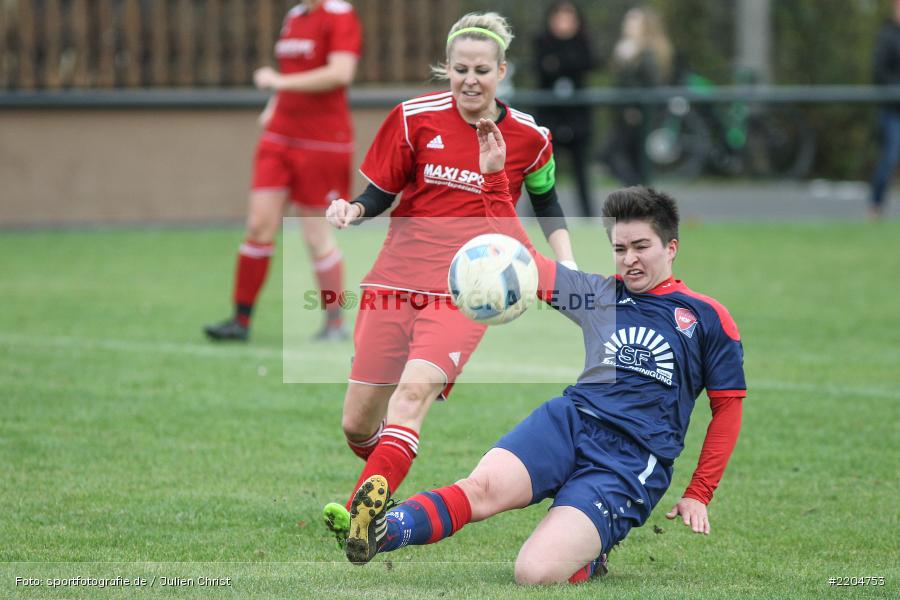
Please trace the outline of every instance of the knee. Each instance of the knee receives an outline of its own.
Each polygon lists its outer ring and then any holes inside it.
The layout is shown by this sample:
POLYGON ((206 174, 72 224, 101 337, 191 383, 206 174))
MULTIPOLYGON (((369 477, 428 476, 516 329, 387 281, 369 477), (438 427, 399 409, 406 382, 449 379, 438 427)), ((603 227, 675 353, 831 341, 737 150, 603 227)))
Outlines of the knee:
POLYGON ((481 507, 487 504, 490 498, 491 486, 489 479, 478 474, 474 474, 456 482, 456 485, 460 487, 464 492, 469 500, 473 510, 473 518, 476 514, 476 507, 481 507))
MULTIPOLYGON (((358 442, 367 440, 377 433, 381 427, 384 414, 380 388, 350 384, 345 397, 341 420, 341 426, 345 436, 350 442, 358 442)), ((387 397, 383 397, 383 402, 387 403, 387 397)))
POLYGON ((260 244, 268 244, 274 242, 277 226, 270 223, 268 219, 251 213, 248 217, 246 231, 246 236, 249 241, 260 244))
POLYGON ((334 238, 330 231, 320 231, 317 229, 307 229, 305 232, 305 242, 312 256, 317 257, 321 257, 328 254, 336 248, 336 243, 334 238))
POLYGON ((313 216, 306 213, 302 221, 303 237, 308 248, 314 257, 320 257, 332 251, 336 246, 336 240, 332 229, 322 217, 322 215, 313 216))
POLYGON ((345 437, 351 441, 360 441, 368 439, 374 435, 378 429, 378 424, 373 428, 369 419, 364 419, 361 415, 355 414, 344 414, 342 417, 342 427, 345 437))
POLYGON ((525 559, 520 556, 516 561, 514 571, 515 582, 520 586, 544 585, 564 582, 568 580, 568 575, 563 574, 551 564, 525 559))

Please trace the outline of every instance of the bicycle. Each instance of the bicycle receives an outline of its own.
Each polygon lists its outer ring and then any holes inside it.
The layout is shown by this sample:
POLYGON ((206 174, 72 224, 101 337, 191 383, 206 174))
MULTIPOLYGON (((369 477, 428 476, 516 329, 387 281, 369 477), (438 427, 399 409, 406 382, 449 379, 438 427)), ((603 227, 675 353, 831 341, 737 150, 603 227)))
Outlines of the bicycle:
MULTIPOLYGON (((693 104, 685 97, 675 96, 661 109, 647 111, 651 114, 644 145, 644 152, 652 178, 692 180, 706 170, 720 175, 787 178, 803 178, 812 167, 816 146, 815 134, 802 112, 793 107, 756 104, 740 101, 721 104, 693 104)), ((685 78, 685 86, 700 93, 716 88, 710 80, 693 73, 685 78)))

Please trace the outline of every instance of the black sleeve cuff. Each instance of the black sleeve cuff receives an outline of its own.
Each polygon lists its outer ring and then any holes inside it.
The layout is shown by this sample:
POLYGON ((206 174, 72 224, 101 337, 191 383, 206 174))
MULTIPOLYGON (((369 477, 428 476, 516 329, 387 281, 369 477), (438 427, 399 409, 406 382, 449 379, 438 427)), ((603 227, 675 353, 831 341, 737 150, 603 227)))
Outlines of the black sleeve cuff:
POLYGON ((361 194, 352 202, 361 204, 365 210, 363 219, 355 221, 356 224, 360 223, 365 220, 376 217, 390 208, 396 196, 388 193, 380 189, 373 184, 369 184, 362 194, 361 194))
POLYGON ((543 194, 535 194, 529 193, 535 215, 542 230, 545 237, 549 237, 553 232, 559 229, 567 229, 566 220, 554 187, 543 194))

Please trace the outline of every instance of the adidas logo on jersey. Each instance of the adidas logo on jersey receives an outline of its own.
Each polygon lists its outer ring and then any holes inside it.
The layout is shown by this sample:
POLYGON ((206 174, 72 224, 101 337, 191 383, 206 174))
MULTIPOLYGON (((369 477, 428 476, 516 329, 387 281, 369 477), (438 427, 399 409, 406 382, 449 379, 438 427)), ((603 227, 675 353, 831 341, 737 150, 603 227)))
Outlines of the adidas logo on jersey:
POLYGON ((449 357, 454 364, 454 365, 458 367, 459 365, 460 360, 461 356, 461 352, 451 352, 450 354, 449 352, 449 357))
POLYGON ((434 149, 444 149, 444 145, 440 134, 436 136, 427 144, 427 148, 434 149))

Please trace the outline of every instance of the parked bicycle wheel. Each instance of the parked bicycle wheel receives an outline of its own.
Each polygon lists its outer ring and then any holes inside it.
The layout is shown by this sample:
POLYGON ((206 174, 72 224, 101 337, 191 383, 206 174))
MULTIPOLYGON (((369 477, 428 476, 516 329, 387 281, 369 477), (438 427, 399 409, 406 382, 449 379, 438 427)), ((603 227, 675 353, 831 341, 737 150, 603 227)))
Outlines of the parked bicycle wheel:
POLYGON ((749 174, 756 176, 799 179, 805 177, 809 172, 813 164, 816 148, 815 133, 801 111, 795 108, 773 106, 749 116, 747 124, 747 141, 745 149, 745 165, 749 174))
POLYGON ((690 104, 685 98, 677 97, 670 100, 665 108, 654 112, 647 129, 644 147, 645 155, 651 178, 655 180, 692 180, 700 175, 707 160, 711 144, 709 130, 702 118, 693 111, 690 104))

